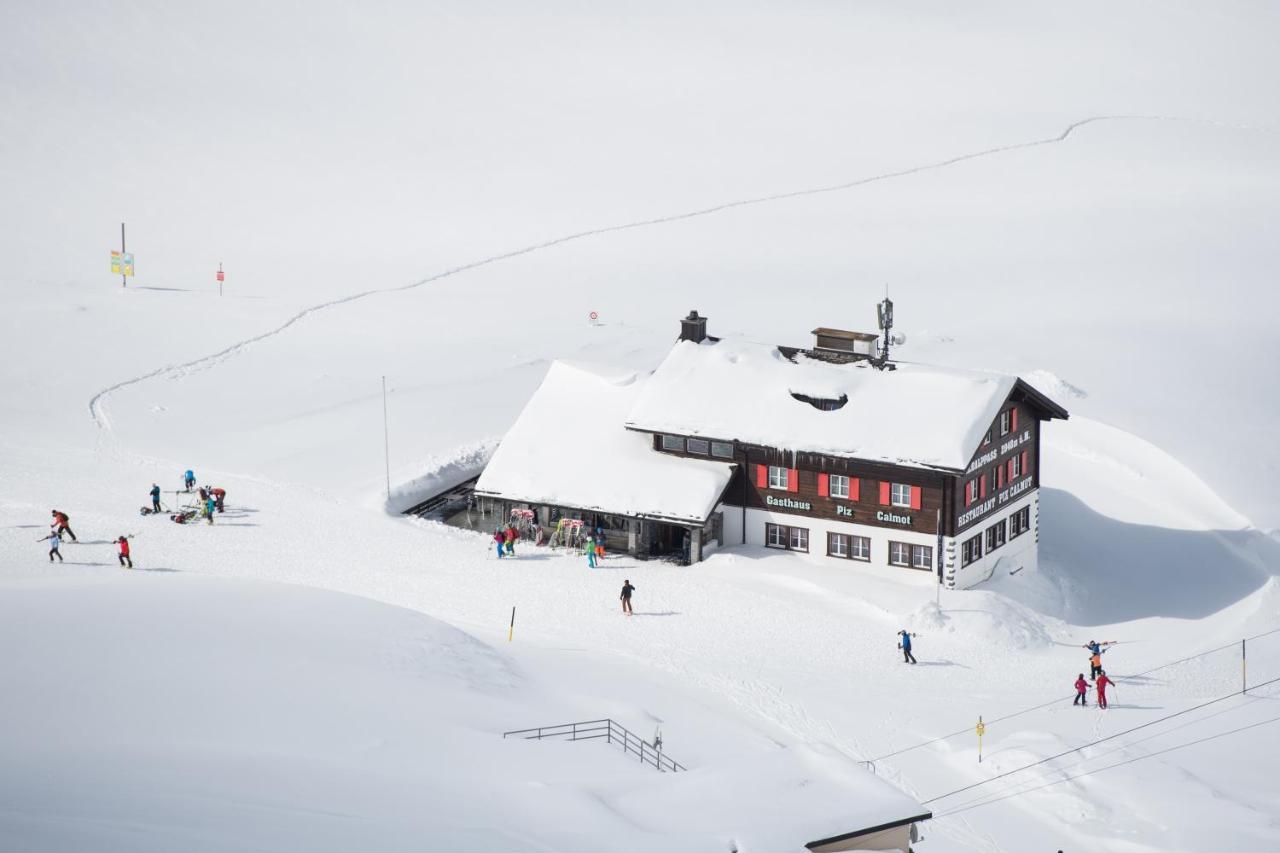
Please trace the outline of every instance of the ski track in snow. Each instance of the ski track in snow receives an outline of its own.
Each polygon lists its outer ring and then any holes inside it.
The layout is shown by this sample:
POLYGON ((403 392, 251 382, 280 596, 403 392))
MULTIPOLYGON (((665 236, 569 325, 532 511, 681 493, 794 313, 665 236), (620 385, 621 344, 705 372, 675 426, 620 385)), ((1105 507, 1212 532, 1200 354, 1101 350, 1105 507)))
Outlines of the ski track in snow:
POLYGON ((275 328, 240 341, 208 355, 176 365, 167 365, 100 390, 89 401, 90 414, 99 428, 110 431, 111 425, 104 406, 107 398, 115 392, 165 374, 180 376, 195 369, 209 367, 259 342, 278 335, 313 314, 375 295, 407 291, 478 268, 587 238, 703 217, 733 209, 810 196, 844 191, 862 186, 944 168, 1012 151, 1062 143, 1076 131, 1090 124, 1117 121, 1185 122, 1237 129, 1271 131, 1265 127, 1175 116, 1118 114, 1093 116, 1073 121, 1055 136, 984 149, 942 160, 831 185, 741 199, 684 212, 577 232, 454 267, 405 285, 363 291, 303 309, 275 328))

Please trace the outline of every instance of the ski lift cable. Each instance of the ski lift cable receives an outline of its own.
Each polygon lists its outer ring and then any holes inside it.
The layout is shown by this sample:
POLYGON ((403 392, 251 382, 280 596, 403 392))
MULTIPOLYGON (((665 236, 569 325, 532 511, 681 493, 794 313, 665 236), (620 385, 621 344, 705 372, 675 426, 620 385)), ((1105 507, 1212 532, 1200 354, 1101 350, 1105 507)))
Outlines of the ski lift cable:
POLYGON ((1099 768, 1072 775, 1031 788, 976 802, 936 814, 935 818, 945 817, 1049 787, 1153 757, 1255 728, 1280 721, 1280 716, 1278 716, 1208 736, 1143 755, 1134 757, 1099 768))
MULTIPOLYGON (((1248 695, 1248 701, 1236 706, 1223 709, 1196 719, 1192 719, 1177 726, 1140 738, 1120 744, 1113 748, 1095 755, 1082 758, 1074 763, 1055 767, 1055 772, 1064 772, 1118 752, 1124 752, 1133 748, 1140 744, 1159 738, 1167 737, 1173 733, 1192 726, 1197 726, 1217 717, 1245 709, 1264 699, 1275 699, 1274 695, 1248 695)), ((1028 783, 1014 783, 1005 788, 1004 794, 1012 795, 1038 789, 1034 782, 1028 783), (1034 787, 1024 787, 1030 784, 1034 787)), ((990 797, 991 793, 983 793, 953 810, 961 810, 970 803, 978 803, 990 797)))
MULTIPOLYGON (((951 733, 946 734, 870 759, 874 763, 952 738, 972 733, 973 728, 971 725, 951 733)), ((1139 673, 1122 676, 1124 678, 1139 678, 1166 668, 1230 649, 1237 648, 1239 644, 1235 642, 1160 665, 1139 673)), ((985 721, 986 727, 1001 722, 1054 705, 1072 698, 1075 694, 1056 698, 1044 703, 985 721)), ((1280 632, 1280 628, 1276 628, 1244 639, 1246 641, 1254 640, 1280 632)))
MULTIPOLYGON (((1062 757, 1091 747, 1185 714, 1240 696, 1239 691, 1228 694, 1144 723, 1125 730, 1064 751, 1032 763, 965 786, 950 792, 920 801, 925 804, 948 798, 957 794, 998 780, 1062 757)), ((1254 688, 1260 688, 1280 681, 1279 677, 1254 685, 1254 688)))

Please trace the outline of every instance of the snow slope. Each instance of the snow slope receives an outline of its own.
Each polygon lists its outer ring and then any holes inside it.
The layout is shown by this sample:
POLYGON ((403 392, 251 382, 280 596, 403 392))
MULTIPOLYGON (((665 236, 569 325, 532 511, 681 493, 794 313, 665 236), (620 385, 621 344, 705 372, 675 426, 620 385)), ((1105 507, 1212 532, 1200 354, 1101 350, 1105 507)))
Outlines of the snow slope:
MULTIPOLYGON (((0 74, 0 244, 7 259, 0 294, 0 607, 67 640, 51 650, 32 631, 6 634, 25 689, 4 713, 65 723, 22 745, 28 761, 66 744, 108 743, 110 733, 39 699, 69 689, 68 665, 120 719, 130 696, 78 667, 116 651, 124 627, 172 637, 180 627, 142 591, 208 580, 208 612, 228 621, 250 606, 214 581, 268 580, 344 592, 428 614, 493 644, 503 641, 512 604, 521 613, 511 654, 550 700, 662 729, 673 754, 692 767, 729 767, 772 744, 875 761, 877 775, 924 799, 1239 689, 1239 640, 1277 627, 1277 542, 1249 525, 1280 526, 1274 393, 1278 189, 1275 10, 1266 4, 1018 3, 772 7, 385 6, 379 9, 138 3, 101 10, 43 5, 10 9, 11 46, 0 74), (1058 378, 1073 420, 1047 428, 1041 567, 935 603, 931 578, 731 549, 692 571, 614 560, 592 575, 578 561, 539 553, 499 567, 475 535, 384 515, 381 376, 389 377, 392 478, 407 500, 424 478, 452 479, 507 429, 557 357, 652 369, 692 307, 710 316, 709 333, 803 345, 815 325, 868 328, 887 281, 912 361, 1058 378), (232 511, 211 528, 136 517, 151 481, 172 488, 185 467, 228 488, 232 511), (1120 699, 1106 714, 1064 702, 1090 636, 1124 641, 1107 654, 1120 699), (54 505, 69 511, 82 539, 52 571, 35 541, 54 505), (123 291, 104 269, 124 218, 140 275, 123 291), (136 531, 135 552, 142 580, 116 569, 109 539, 136 531), (918 630, 918 668, 899 663, 890 640, 901 626, 918 630), (983 765, 975 763, 972 723, 1047 704, 989 728, 983 765), (638 585, 636 618, 615 613, 622 577, 638 585), (69 625, 58 609, 75 597, 91 630, 69 625), (80 582, 112 607, 98 611, 72 590, 80 582), (230 270, 223 298, 210 280, 219 260, 230 270), (961 734, 896 756, 888 754, 953 731, 961 734)), ((1265 726, 1069 782, 1063 775, 1267 720, 1274 685, 937 804, 920 851, 1273 849, 1278 842, 1275 738, 1265 726), (1018 796, 947 814, 987 793, 1018 796)), ((23 803, 73 843, 130 849, 144 833, 93 821, 101 808, 141 810, 177 777, 159 762, 89 768, 74 754, 57 766, 99 782, 80 807, 63 796, 87 784, 65 775, 23 803)), ((283 637, 276 668, 321 680, 399 689, 374 655, 321 659, 283 637)), ((530 816, 522 794, 485 803, 482 826, 552 832, 561 815, 530 816)), ((214 847, 243 815, 210 799, 186 812, 214 847)), ((1280 677, 1280 633, 1249 642, 1250 684, 1280 677)), ((273 808, 255 826, 293 841, 330 821, 273 808)), ((613 840, 623 799, 575 801, 573 814, 613 840)), ((212 740, 254 743, 240 720, 201 715, 212 740)), ((371 611, 333 606, 334 636, 370 629, 371 611)), ((307 607, 313 592, 259 593, 276 613, 307 607)), ((5 762, 0 784, 11 793, 34 778, 5 762)), ((443 807, 402 824, 411 833, 458 810, 443 807)), ((203 753, 218 780, 255 780, 203 753)), ((302 725, 298 752, 312 756, 327 745, 302 725)), ((358 794, 326 788, 311 803, 356 802, 358 794)), ((391 780, 439 785, 437 776, 406 770, 391 780)), ((157 643, 143 662, 179 669, 157 643)), ((382 728, 409 737, 421 731, 394 717, 382 728)), ((520 711, 493 725, 537 725, 520 711)))

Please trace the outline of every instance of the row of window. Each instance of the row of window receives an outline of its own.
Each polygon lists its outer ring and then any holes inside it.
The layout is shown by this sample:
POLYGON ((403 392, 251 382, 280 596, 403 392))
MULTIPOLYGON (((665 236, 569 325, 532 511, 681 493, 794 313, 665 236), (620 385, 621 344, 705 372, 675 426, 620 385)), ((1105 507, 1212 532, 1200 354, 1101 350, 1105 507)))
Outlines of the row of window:
MULTIPOLYGON (((818 496, 852 500, 860 500, 860 479, 838 474, 818 473, 818 496)), ((757 466, 757 487, 794 492, 798 491, 798 470, 779 466, 757 466)), ((880 504, 904 508, 921 509, 921 488, 907 484, 881 482, 880 504)))
MULTIPOLYGON (((827 535, 827 556, 854 560, 871 561, 871 541, 869 537, 830 532, 827 535)), ((888 541, 888 561, 890 565, 901 566, 929 570, 933 568, 933 547, 893 541, 888 541)), ((770 547, 803 552, 809 552, 809 532, 807 528, 766 523, 766 545, 770 547)))
MULTIPOLYGON (((994 468, 994 478, 996 488, 1002 488, 1023 476, 1029 475, 1029 453, 1024 450, 994 468)), ((986 497, 988 489, 988 472, 983 472, 965 483, 964 498, 966 507, 986 497)))
POLYGON ((990 526, 986 530, 971 537, 962 544, 961 565, 965 566, 996 550, 1011 540, 1030 530, 1030 507, 1025 507, 1006 518, 990 526))
MULTIPOLYGON (((1018 412, 1016 407, 1000 413, 999 420, 999 435, 1004 436, 1017 430, 1018 418, 1018 412)), ((992 429, 988 429, 982 442, 982 446, 986 446, 990 444, 993 438, 992 429)))
POLYGON ((709 455, 720 458, 732 459, 734 455, 733 443, 693 438, 686 439, 679 436, 661 435, 661 446, 664 451, 687 452, 692 454, 709 455))

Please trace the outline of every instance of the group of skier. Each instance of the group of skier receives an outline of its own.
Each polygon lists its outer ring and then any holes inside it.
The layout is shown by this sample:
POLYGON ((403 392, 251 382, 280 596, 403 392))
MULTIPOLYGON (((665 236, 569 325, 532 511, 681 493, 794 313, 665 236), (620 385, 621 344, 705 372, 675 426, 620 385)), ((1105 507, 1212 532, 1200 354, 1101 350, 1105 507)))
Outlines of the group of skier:
MULTIPOLYGON (((64 536, 69 537, 71 541, 78 543, 78 539, 69 526, 69 516, 58 509, 51 510, 52 521, 49 534, 37 541, 49 542, 49 549, 48 556, 51 563, 56 559, 59 563, 65 562, 60 550, 64 536)), ((121 567, 133 568, 131 557, 129 536, 121 535, 114 541, 118 548, 118 559, 121 567)))
POLYGON ((1096 704, 1098 708, 1104 709, 1108 707, 1106 692, 1108 686, 1112 686, 1116 683, 1108 677, 1102 667, 1102 656, 1115 641, 1108 641, 1100 642, 1091 640, 1082 647, 1089 651, 1090 678, 1087 682, 1083 673, 1079 673, 1075 683, 1076 695, 1073 704, 1087 707, 1087 693, 1091 681, 1097 692, 1096 704))

